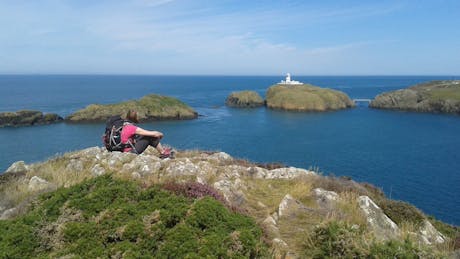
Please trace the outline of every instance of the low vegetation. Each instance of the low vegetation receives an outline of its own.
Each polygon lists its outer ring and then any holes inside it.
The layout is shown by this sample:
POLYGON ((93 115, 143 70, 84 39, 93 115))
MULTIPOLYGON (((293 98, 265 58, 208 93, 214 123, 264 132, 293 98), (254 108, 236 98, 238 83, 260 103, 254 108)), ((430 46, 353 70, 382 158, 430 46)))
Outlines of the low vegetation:
POLYGON ((133 110, 137 111, 139 120, 142 121, 181 119, 192 119, 198 116, 196 111, 182 102, 174 98, 152 94, 143 97, 138 100, 134 100, 113 104, 102 105, 98 104, 92 104, 83 109, 76 112, 68 116, 65 120, 72 122, 104 122, 109 116, 116 115, 124 115, 129 110, 133 110))
POLYGON ((234 92, 229 95, 226 100, 226 105, 233 107, 248 108, 263 106, 264 105, 264 101, 263 99, 257 92, 253 91, 242 91, 240 92, 234 92))
POLYGON ((268 108, 296 111, 322 111, 335 110, 354 107, 354 103, 345 93, 335 90, 313 86, 306 84, 301 85, 294 85, 290 86, 280 85, 276 85, 269 88, 266 95, 266 104, 268 108))
POLYGON ((143 189, 131 181, 116 180, 109 176, 102 176, 68 188, 62 188, 41 196, 28 213, 13 220, 0 221, 0 258, 54 257, 71 256, 82 258, 107 258, 113 256, 125 258, 252 258, 267 256, 267 247, 262 241, 262 231, 251 218, 230 211, 218 201, 204 193, 198 198, 193 195, 177 195, 161 189, 157 186, 143 189))

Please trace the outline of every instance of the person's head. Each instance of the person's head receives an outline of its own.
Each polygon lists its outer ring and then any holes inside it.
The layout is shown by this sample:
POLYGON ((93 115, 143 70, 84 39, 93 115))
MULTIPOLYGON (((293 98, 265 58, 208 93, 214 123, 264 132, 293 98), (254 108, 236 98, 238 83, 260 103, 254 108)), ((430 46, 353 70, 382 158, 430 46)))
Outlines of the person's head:
POLYGON ((129 110, 126 116, 126 119, 132 122, 136 123, 140 122, 138 120, 137 112, 133 110, 129 110))

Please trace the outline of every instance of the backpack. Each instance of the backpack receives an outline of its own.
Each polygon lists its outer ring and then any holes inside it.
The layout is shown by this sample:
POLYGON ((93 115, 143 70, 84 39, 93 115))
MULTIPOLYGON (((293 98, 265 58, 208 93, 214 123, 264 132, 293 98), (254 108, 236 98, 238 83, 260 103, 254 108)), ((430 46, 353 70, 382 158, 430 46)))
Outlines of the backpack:
POLYGON ((108 151, 120 151, 122 152, 129 144, 122 143, 121 140, 121 133, 124 126, 125 125, 129 124, 129 122, 125 120, 124 120, 118 115, 116 116, 109 117, 106 123, 105 133, 102 137, 103 143, 108 151))

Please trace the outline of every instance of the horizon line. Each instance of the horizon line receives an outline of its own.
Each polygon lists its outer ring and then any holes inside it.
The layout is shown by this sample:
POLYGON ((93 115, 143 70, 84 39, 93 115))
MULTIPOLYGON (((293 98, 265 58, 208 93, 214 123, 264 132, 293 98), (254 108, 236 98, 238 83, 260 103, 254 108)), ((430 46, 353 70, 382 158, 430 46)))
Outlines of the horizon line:
MULTIPOLYGON (((216 76, 216 77, 221 76, 239 77, 270 76, 277 77, 287 75, 282 73, 280 74, 173 74, 175 73, 167 74, 133 74, 111 73, 0 73, 0 76, 211 76, 209 77, 216 76)), ((294 77, 327 77, 325 76, 334 77, 389 77, 394 76, 417 77, 434 77, 438 76, 443 77, 460 77, 460 75, 444 74, 294 74, 294 77)))

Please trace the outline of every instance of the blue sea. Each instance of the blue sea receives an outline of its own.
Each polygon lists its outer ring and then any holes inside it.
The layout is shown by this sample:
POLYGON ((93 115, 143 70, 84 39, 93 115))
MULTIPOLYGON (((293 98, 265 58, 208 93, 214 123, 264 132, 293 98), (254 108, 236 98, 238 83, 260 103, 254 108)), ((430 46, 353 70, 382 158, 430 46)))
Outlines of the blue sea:
MULTIPOLYGON (((235 157, 242 158, 257 162, 281 162, 287 165, 305 168, 316 168, 325 174, 351 177, 357 181, 371 183, 383 189, 388 197, 412 203, 425 212, 448 223, 460 225, 460 116, 377 110, 368 108, 366 103, 353 109, 322 113, 304 113, 276 111, 263 108, 249 109, 228 108, 224 104, 226 97, 233 91, 254 90, 264 96, 267 88, 284 78, 280 76, 134 76, 92 75, 0 75, 0 112, 30 109, 56 113, 66 116, 93 103, 106 104, 135 99, 153 93, 175 97, 192 106, 201 115, 197 120, 152 122, 140 126, 161 131, 166 135, 163 142, 179 149, 196 149, 224 151, 235 157)), ((20 160, 30 163, 46 160, 54 155, 98 145, 104 130, 104 124, 84 124, 80 125, 61 123, 52 125, 14 128, 0 128, 0 172, 5 171, 11 163, 20 160)), ((403 88, 420 82, 443 79, 459 79, 459 77, 387 76, 293 76, 295 80, 344 91, 352 98, 373 98, 379 93, 403 88)))

